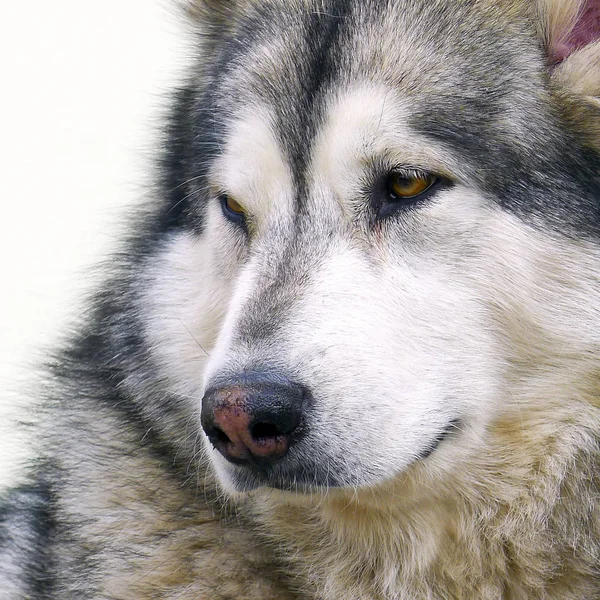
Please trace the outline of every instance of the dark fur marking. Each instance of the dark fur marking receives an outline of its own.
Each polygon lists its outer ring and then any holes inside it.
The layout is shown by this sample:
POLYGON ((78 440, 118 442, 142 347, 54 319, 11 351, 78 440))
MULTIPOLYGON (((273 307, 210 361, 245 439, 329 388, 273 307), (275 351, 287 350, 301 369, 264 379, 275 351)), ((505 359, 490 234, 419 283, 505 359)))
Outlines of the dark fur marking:
POLYGON ((539 141, 539 152, 535 155, 522 146, 516 137, 512 140, 488 134, 493 127, 494 110, 483 112, 490 119, 477 125, 475 114, 482 114, 482 108, 471 105, 463 99, 445 99, 446 109, 439 108, 443 104, 433 99, 430 106, 426 101, 418 114, 413 117, 412 124, 423 133, 444 144, 464 159, 463 165, 470 170, 471 181, 503 208, 532 224, 539 223, 560 233, 581 237, 582 233, 594 237, 600 236, 600 156, 591 149, 583 147, 576 137, 559 137, 555 131, 531 130, 531 136, 539 141), (493 146, 489 140, 497 140, 493 146))
POLYGON ((0 547, 11 547, 13 552, 18 552, 18 565, 22 570, 22 578, 28 593, 35 598, 52 598, 56 586, 54 569, 53 544, 57 528, 55 514, 54 497, 49 485, 41 481, 36 484, 15 489, 0 503, 0 547), (11 528, 18 536, 13 535, 11 528))
POLYGON ((183 88, 177 93, 171 118, 165 132, 165 149, 160 160, 161 174, 161 187, 166 201, 163 212, 158 215, 153 228, 157 234, 176 228, 185 227, 199 234, 203 227, 203 208, 207 199, 207 185, 206 170, 219 150, 219 144, 222 133, 214 117, 214 100, 209 92, 198 94, 192 82, 188 87, 183 88))

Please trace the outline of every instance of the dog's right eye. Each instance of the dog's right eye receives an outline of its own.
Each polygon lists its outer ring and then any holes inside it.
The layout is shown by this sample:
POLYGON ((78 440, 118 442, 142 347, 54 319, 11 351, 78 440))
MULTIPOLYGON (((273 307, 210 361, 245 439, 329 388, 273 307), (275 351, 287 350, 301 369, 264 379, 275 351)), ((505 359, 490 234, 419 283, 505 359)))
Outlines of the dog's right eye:
POLYGON ((246 214, 242 205, 228 195, 224 194, 220 197, 220 202, 223 214, 229 220, 240 225, 244 225, 246 220, 246 214))

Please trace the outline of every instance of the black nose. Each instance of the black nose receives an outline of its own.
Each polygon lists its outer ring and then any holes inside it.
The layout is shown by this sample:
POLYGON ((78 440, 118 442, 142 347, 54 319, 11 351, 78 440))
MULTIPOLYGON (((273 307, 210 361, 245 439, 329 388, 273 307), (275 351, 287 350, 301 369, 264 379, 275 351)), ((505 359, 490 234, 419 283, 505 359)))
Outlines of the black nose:
POLYGON ((211 388, 205 394, 202 403, 201 423, 204 430, 214 447, 228 460, 237 464, 251 464, 261 467, 266 467, 284 457, 292 444, 300 438, 305 431, 306 425, 307 393, 303 386, 291 383, 249 382, 242 381, 211 388))

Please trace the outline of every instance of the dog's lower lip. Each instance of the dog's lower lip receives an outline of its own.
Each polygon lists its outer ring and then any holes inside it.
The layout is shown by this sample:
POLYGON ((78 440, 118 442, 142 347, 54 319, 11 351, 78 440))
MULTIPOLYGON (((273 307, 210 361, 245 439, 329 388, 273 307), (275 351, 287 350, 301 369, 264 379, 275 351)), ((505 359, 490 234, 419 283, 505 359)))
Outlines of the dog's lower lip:
POLYGON ((292 468, 288 470, 279 467, 275 473, 270 469, 265 470, 257 468, 253 465, 246 465, 235 468, 235 481, 240 491, 248 491, 261 487, 265 487, 285 491, 298 493, 314 491, 318 489, 328 489, 341 487, 341 483, 329 474, 310 471, 310 477, 305 469, 300 470, 292 468))

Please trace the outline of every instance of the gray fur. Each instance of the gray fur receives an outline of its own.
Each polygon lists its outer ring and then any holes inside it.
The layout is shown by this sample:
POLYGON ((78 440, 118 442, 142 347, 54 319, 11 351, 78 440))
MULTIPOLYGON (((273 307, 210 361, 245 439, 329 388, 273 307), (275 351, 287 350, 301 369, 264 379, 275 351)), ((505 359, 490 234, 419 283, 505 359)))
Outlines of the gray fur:
POLYGON ((39 452, 20 488, 5 493, 0 514, 0 596, 8 598, 347 600, 495 599, 584 600, 600 597, 600 359, 600 212, 600 80, 581 67, 577 52, 556 69, 547 63, 554 43, 575 24, 579 2, 543 0, 283 0, 196 1, 191 5, 200 57, 187 85, 175 95, 154 204, 132 222, 132 233, 99 287, 82 328, 48 365, 34 435, 39 452), (312 394, 306 436, 269 473, 229 464, 213 449, 199 426, 202 395, 211 386, 257 373, 301 383, 312 394), (400 206, 386 197, 385 178, 400 166, 433 171, 444 181, 419 201, 400 206), (243 226, 227 220, 220 198, 232 194, 247 211, 243 226))

